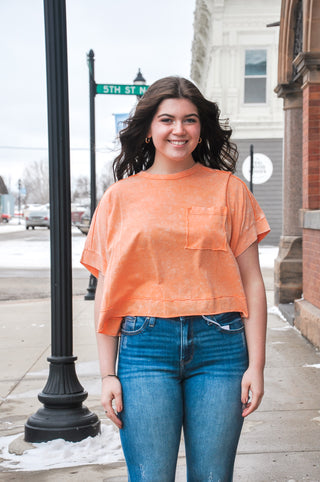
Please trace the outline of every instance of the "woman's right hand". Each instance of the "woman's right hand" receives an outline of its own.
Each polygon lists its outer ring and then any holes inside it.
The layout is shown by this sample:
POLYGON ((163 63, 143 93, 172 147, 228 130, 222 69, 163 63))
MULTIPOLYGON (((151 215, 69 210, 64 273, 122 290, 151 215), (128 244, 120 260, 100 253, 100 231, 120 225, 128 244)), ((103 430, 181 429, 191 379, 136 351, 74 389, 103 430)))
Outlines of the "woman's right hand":
POLYGON ((102 385, 101 402, 104 409, 107 417, 120 429, 122 428, 122 421, 118 418, 117 413, 121 412, 123 408, 122 397, 122 389, 120 381, 116 376, 106 376, 102 381, 102 385), (112 405, 113 399, 115 402, 115 411, 112 405))

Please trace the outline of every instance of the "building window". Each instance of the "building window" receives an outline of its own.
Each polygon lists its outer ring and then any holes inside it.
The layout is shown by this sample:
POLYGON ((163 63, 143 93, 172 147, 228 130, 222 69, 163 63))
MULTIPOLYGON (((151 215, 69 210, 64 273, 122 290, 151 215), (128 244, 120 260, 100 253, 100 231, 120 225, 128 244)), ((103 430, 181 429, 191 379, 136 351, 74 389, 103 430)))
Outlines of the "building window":
POLYGON ((245 103, 266 103, 266 85, 267 63, 267 50, 245 50, 245 77, 244 100, 245 103))

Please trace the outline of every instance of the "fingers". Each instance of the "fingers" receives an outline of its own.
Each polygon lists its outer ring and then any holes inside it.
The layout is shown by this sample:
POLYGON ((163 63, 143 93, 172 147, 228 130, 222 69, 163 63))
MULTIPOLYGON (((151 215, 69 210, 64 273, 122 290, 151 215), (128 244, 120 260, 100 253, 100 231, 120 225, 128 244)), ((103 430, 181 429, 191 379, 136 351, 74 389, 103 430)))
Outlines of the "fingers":
POLYGON ((117 414, 113 408, 112 404, 112 400, 110 400, 104 408, 105 408, 105 413, 108 419, 109 418, 120 430, 122 427, 122 421, 118 418, 117 414))
POLYGON ((253 412, 258 408, 262 400, 264 392, 263 387, 263 375, 256 376, 251 378, 248 372, 246 372, 243 377, 241 387, 241 401, 243 405, 242 416, 246 417, 253 412))
POLYGON ((104 408, 106 416, 119 428, 122 428, 122 422, 117 415, 123 409, 122 396, 122 392, 121 385, 118 379, 110 378, 103 379, 101 402, 104 408))
POLYGON ((115 404, 116 410, 118 413, 122 411, 123 407, 122 402, 122 395, 121 393, 117 393, 116 395, 115 393, 115 404))
POLYGON ((250 394, 250 382, 246 380, 245 375, 242 380, 241 387, 241 401, 244 406, 248 403, 250 394))
POLYGON ((259 406, 261 402, 263 396, 263 392, 262 394, 258 394, 252 393, 252 399, 245 404, 243 406, 242 416, 245 417, 247 416, 256 410, 259 406))

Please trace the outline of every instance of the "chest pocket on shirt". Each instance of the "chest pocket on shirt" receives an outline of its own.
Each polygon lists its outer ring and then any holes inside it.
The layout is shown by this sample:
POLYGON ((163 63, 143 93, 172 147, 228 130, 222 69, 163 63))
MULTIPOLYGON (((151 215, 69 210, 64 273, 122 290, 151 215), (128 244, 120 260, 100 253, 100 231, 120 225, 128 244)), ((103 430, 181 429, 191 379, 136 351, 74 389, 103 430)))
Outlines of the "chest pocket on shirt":
POLYGON ((222 207, 218 208, 212 207, 200 207, 195 206, 187 208, 186 244, 184 248, 191 249, 201 249, 220 250, 227 251, 226 223, 227 207, 222 207))

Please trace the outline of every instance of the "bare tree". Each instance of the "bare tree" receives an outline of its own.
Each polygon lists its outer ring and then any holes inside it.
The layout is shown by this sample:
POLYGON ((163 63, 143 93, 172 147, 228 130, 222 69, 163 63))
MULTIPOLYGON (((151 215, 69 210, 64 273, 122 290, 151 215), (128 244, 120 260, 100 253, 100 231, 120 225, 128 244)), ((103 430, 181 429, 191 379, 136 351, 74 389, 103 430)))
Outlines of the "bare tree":
POLYGON ((31 203, 35 203, 44 204, 49 202, 49 182, 48 161, 43 160, 39 161, 34 161, 27 167, 24 170, 22 178, 23 185, 25 186, 26 191, 26 195, 25 202, 31 203))
POLYGON ((80 176, 76 178, 75 183, 75 187, 72 191, 72 201, 74 202, 80 199, 89 198, 90 194, 90 185, 89 178, 86 176, 80 176))
POLYGON ((109 162, 109 164, 105 164, 101 174, 98 179, 98 187, 97 185, 98 191, 98 197, 101 198, 106 189, 112 184, 114 183, 113 171, 112 170, 112 166, 109 162))

